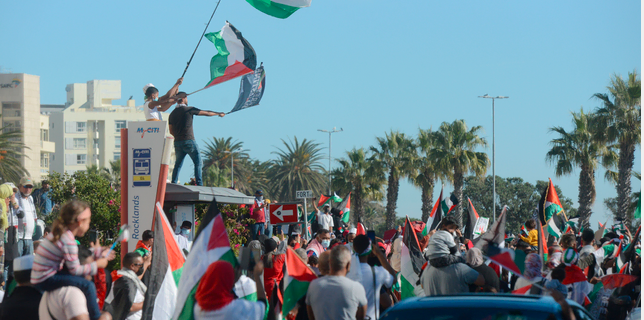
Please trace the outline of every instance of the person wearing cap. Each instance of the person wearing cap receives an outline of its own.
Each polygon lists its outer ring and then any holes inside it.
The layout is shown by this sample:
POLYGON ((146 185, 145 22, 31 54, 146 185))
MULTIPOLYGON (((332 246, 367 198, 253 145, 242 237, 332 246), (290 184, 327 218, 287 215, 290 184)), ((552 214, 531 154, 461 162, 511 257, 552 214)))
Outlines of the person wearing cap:
POLYGON ((347 243, 352 243, 356 237, 357 232, 357 228, 352 228, 348 230, 348 233, 346 237, 347 241, 347 243))
POLYGON ((163 96, 159 97, 158 89, 151 83, 145 85, 143 89, 145 96, 145 102, 143 107, 146 121, 162 121, 161 113, 169 109, 176 101, 176 97, 173 97, 177 94, 179 86, 182 84, 183 78, 179 78, 173 87, 163 96))
POLYGON ((329 231, 333 231, 334 224, 332 215, 331 214, 331 207, 329 203, 325 203, 323 206, 323 210, 321 212, 320 210, 316 208, 319 227, 319 228, 328 230, 329 231))
POLYGON ((31 277, 31 271, 34 259, 34 255, 28 255, 17 258, 13 261, 14 278, 17 283, 17 287, 13 290, 9 296, 5 296, 0 307, 0 319, 8 319, 35 320, 39 319, 38 312, 38 308, 42 295, 39 290, 33 287, 30 281, 31 277))
POLYGON ((566 273, 566 277, 563 282, 568 288, 568 298, 584 306, 584 301, 593 289, 593 285, 588 282, 586 276, 577 264, 579 259, 578 253, 572 248, 566 248, 562 255, 562 264, 557 267, 560 268, 564 268, 566 273))
POLYGON ((192 227, 192 223, 189 221, 183 221, 183 222, 180 228, 179 233, 175 234, 175 238, 178 244, 180 249, 185 250, 183 251, 188 252, 190 251, 192 242, 189 239, 190 232, 192 227))
POLYGON ((188 106, 187 96, 185 92, 179 92, 177 95, 177 105, 168 118, 169 132, 174 136, 175 162, 172 174, 172 183, 177 183, 179 173, 186 155, 189 155, 193 162, 194 168, 194 177, 197 186, 203 186, 202 175, 202 161, 197 142, 196 142, 193 130, 193 116, 195 115, 211 117, 217 115, 222 118, 226 113, 201 110, 195 107, 188 106))
POLYGON ((262 190, 256 190, 255 194, 255 198, 253 203, 250 208, 251 218, 255 220, 255 224, 251 225, 251 232, 252 240, 257 240, 259 235, 265 234, 265 221, 266 223, 265 212, 266 204, 263 198, 263 194, 262 190))
POLYGON ((18 252, 19 256, 33 254, 33 242, 32 238, 36 224, 37 216, 36 208, 31 194, 33 190, 33 183, 30 177, 23 177, 20 182, 19 187, 20 194, 17 197, 18 210, 17 208, 17 217, 19 218, 18 225, 18 252))

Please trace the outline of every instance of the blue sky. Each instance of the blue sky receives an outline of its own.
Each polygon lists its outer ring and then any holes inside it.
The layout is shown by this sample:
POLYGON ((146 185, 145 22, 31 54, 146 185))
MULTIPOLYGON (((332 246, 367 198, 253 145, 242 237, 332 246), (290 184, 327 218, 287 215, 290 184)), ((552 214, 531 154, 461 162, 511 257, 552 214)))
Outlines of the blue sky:
MULTIPOLYGON (((333 135, 333 158, 355 147, 368 147, 387 131, 398 130, 414 136, 420 128, 436 128, 444 121, 465 120, 468 125, 482 125, 491 148, 492 125, 491 101, 476 97, 482 94, 511 96, 496 103, 496 175, 521 178, 532 183, 552 177, 567 197, 577 200, 578 171, 569 177, 555 178, 553 167, 544 161, 553 135, 547 132, 552 125, 571 129, 571 111, 595 109, 600 103, 590 98, 593 93, 604 92, 612 74, 627 75, 630 70, 641 72, 641 3, 637 1, 536 2, 504 1, 414 1, 314 0, 310 8, 302 9, 286 20, 276 19, 255 10, 243 0, 222 0, 208 32, 218 31, 227 20, 237 27, 254 47, 267 72, 267 87, 261 105, 224 118, 195 118, 195 133, 199 142, 210 137, 232 137, 243 142, 253 158, 268 160, 284 138, 313 139, 327 147, 329 137, 316 129, 344 128, 344 132, 333 135)), ((145 83, 152 82, 164 92, 179 78, 217 2, 213 1, 121 1, 101 2, 77 0, 61 2, 37 1, 6 1, 0 4, 3 49, 0 53, 0 69, 41 76, 41 104, 62 104, 65 100, 65 85, 97 79, 122 80, 122 105, 131 94, 141 105, 145 83)), ((239 81, 234 80, 190 96, 190 104, 203 109, 230 111, 238 97, 239 81)), ((209 80, 209 59, 217 52, 209 42, 203 41, 187 73, 182 90, 190 92, 203 87, 209 80)), ((420 217, 420 191, 403 181, 397 206, 399 214, 420 217)), ((606 220, 603 199, 616 196, 615 188, 603 180, 604 169, 597 171, 597 198, 591 223, 606 220)), ((182 169, 181 180, 188 180, 192 171, 190 163, 182 169)), ((634 169, 641 172, 641 155, 638 147, 634 169)), ((640 181, 633 179, 634 190, 640 190, 640 181)))

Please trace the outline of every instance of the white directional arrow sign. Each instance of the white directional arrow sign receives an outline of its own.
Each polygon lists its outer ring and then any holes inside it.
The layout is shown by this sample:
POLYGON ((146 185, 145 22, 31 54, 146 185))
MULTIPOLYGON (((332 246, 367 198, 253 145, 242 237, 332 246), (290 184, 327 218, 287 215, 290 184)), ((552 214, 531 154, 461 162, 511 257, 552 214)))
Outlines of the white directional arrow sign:
POLYGON ((294 214, 293 210, 284 210, 282 205, 280 207, 276 209, 273 213, 274 214, 276 218, 280 219, 283 223, 284 220, 284 217, 293 216, 294 214))

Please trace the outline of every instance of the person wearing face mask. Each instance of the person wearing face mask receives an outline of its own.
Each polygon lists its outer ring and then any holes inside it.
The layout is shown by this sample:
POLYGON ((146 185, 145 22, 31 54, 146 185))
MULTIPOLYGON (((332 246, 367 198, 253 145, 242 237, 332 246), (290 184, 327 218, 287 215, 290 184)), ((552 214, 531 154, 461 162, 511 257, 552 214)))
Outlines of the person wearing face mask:
POLYGON ((175 103, 177 99, 175 96, 178 92, 179 86, 182 84, 183 78, 179 78, 175 84, 164 96, 160 97, 158 89, 151 83, 144 86, 143 90, 145 95, 144 112, 147 121, 162 121, 161 113, 167 110, 175 103))
POLYGON ((307 256, 314 254, 319 257, 321 253, 325 251, 330 245, 331 239, 330 231, 325 229, 320 229, 317 234, 315 238, 311 241, 307 247, 307 256))
POLYGON ((147 288, 140 278, 143 274, 145 270, 144 260, 138 252, 129 252, 123 259, 123 268, 116 273, 119 277, 113 284, 112 289, 105 300, 106 304, 109 304, 111 309, 114 320, 137 320, 141 319, 144 299, 147 288))
POLYGON ((192 223, 188 221, 183 221, 182 225, 181 225, 179 233, 176 234, 175 237, 180 249, 181 249, 185 252, 189 252, 191 247, 192 242, 188 238, 190 234, 192 223))

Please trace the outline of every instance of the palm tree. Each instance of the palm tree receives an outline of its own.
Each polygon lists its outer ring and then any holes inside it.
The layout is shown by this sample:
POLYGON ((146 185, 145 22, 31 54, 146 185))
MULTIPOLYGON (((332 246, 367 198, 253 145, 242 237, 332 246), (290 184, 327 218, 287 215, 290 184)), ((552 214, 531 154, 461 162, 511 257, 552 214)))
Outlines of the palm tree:
POLYGON ((382 187, 385 181, 384 172, 373 166, 367 157, 364 148, 356 149, 355 148, 350 151, 345 152, 347 157, 338 160, 341 167, 333 171, 334 185, 340 186, 340 188, 351 192, 351 203, 354 209, 351 211, 353 214, 353 220, 357 222, 361 220, 365 212, 365 200, 373 200, 377 201, 382 199, 382 187))
POLYGON ((269 183, 268 174, 272 164, 271 161, 266 161, 262 162, 258 160, 247 159, 243 159, 240 165, 240 168, 244 168, 249 170, 244 170, 240 173, 240 177, 235 184, 235 188, 241 192, 248 194, 254 194, 255 190, 262 190, 265 198, 269 199, 272 195, 268 187, 269 183))
POLYGON ((619 151, 617 182, 616 188, 617 192, 617 217, 624 219, 626 223, 630 223, 631 217, 628 212, 631 193, 631 173, 634 163, 634 155, 636 146, 640 145, 641 133, 641 80, 636 70, 630 72, 626 81, 620 76, 614 75, 611 80, 611 84, 607 88, 610 94, 597 93, 592 96, 603 102, 603 107, 597 109, 598 119, 598 127, 602 129, 601 141, 607 143, 615 143, 619 151))
POLYGON ((212 171, 213 172, 221 173, 228 169, 229 173, 231 169, 231 156, 232 158, 233 172, 235 179, 235 185, 237 188, 246 190, 248 186, 239 186, 246 178, 250 169, 243 165, 248 163, 246 160, 250 157, 243 149, 243 142, 233 141, 232 137, 224 138, 219 138, 213 137, 211 141, 205 141, 206 146, 202 153, 204 160, 203 171, 206 172, 210 166, 216 166, 218 170, 212 171))
POLYGON ((552 164, 556 165, 556 174, 558 177, 566 175, 570 175, 576 166, 580 166, 579 185, 579 193, 578 198, 579 204, 580 226, 589 227, 589 219, 592 213, 592 207, 596 199, 595 180, 595 172, 598 167, 601 158, 604 162, 609 163, 618 156, 605 145, 597 139, 597 128, 594 124, 594 120, 598 117, 594 114, 585 114, 582 107, 579 113, 572 112, 573 120, 573 127, 572 131, 568 132, 562 127, 551 127, 548 131, 557 133, 559 136, 551 141, 552 149, 546 154, 546 160, 552 164))
POLYGON ((417 145, 419 148, 419 155, 414 165, 415 170, 410 177, 410 181, 416 186, 421 188, 421 196, 422 204, 421 208, 422 214, 421 221, 426 221, 431 213, 433 202, 433 193, 435 184, 437 179, 445 180, 449 175, 449 171, 447 172, 435 166, 435 162, 429 158, 430 151, 435 147, 435 134, 431 129, 425 130, 420 129, 417 141, 417 145))
POLYGON ((300 143, 296 136, 293 141, 286 142, 282 139, 285 149, 276 148, 278 151, 272 153, 277 155, 277 159, 273 161, 273 165, 269 173, 269 187, 273 196, 282 201, 287 201, 293 199, 297 190, 312 190, 316 193, 325 188, 324 168, 320 161, 325 157, 319 152, 321 151, 320 144, 305 139, 300 143))
POLYGON ((120 182, 121 178, 120 175, 121 169, 120 171, 121 160, 119 159, 114 161, 110 161, 110 167, 108 168, 103 168, 102 174, 105 176, 116 189, 120 189, 120 182))
POLYGON ((455 216, 458 222, 462 224, 463 190, 464 176, 468 171, 473 174, 480 177, 485 175, 489 162, 489 158, 485 152, 480 152, 474 151, 480 147, 487 147, 486 139, 478 136, 483 127, 479 126, 472 127, 469 131, 464 120, 456 120, 452 123, 443 122, 434 136, 434 148, 430 149, 428 155, 429 159, 435 163, 435 167, 444 172, 451 171, 448 177, 452 182, 454 186, 454 193, 459 203, 455 209, 455 216))
POLYGON ((402 133, 396 131, 392 131, 386 134, 384 138, 377 137, 377 145, 369 148, 373 154, 371 158, 373 166, 378 170, 388 170, 388 176, 387 200, 386 211, 386 220, 385 224, 387 229, 393 229, 396 219, 395 212, 399 190, 400 178, 407 177, 413 172, 413 160, 415 157, 416 148, 412 139, 402 133))
POLYGON ((23 176, 28 175, 28 172, 21 163, 20 158, 24 156, 23 149, 31 149, 22 142, 22 132, 9 127, 0 128, 0 179, 4 182, 13 182, 17 184, 23 176))

